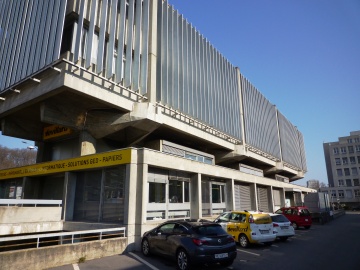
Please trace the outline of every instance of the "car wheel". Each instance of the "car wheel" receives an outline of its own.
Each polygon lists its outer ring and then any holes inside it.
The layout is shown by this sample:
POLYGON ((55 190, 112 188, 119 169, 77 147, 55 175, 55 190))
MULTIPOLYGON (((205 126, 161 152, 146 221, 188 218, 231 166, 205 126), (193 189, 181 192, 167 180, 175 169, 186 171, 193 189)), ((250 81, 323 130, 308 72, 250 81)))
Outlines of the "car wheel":
POLYGON ((245 248, 249 246, 249 241, 246 235, 245 234, 241 234, 240 236, 239 234, 239 242, 241 246, 241 247, 245 248))
POLYGON ((310 229, 311 226, 305 226, 304 225, 305 229, 310 229))
POLYGON ((272 240, 271 242, 264 242, 264 245, 267 246, 271 246, 273 244, 272 240))
POLYGON ((148 239, 144 238, 141 245, 141 249, 144 256, 149 256, 150 254, 150 247, 148 239))
POLYGON ((220 262, 220 265, 223 267, 228 267, 232 265, 234 260, 230 260, 226 261, 220 262))
POLYGON ((288 238, 289 237, 279 237, 281 241, 286 241, 288 238))
POLYGON ((190 269, 190 259, 187 253, 184 249, 179 249, 177 253, 176 259, 177 261, 177 269, 182 270, 186 270, 190 269))
POLYGON ((294 222, 291 223, 291 224, 294 229, 297 230, 298 229, 298 225, 294 222))

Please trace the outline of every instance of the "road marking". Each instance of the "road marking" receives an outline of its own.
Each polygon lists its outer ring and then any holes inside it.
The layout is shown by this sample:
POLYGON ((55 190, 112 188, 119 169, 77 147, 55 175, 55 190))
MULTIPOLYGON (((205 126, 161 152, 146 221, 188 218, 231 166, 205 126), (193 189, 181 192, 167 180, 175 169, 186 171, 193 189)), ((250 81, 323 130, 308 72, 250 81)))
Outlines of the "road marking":
POLYGON ((151 269, 156 270, 161 270, 157 268, 141 258, 135 254, 131 252, 128 253, 144 264, 150 267, 151 269))
POLYGON ((259 254, 250 252, 238 249, 236 250, 240 252, 246 253, 257 256, 262 256, 259 254))
POLYGON ((79 264, 73 264, 73 266, 74 270, 80 270, 79 266, 77 265, 79 264))

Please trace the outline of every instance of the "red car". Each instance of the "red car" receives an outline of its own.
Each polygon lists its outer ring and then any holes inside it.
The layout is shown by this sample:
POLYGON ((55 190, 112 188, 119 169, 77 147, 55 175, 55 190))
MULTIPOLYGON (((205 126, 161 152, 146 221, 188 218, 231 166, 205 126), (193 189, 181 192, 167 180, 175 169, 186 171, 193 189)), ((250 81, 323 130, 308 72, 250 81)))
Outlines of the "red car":
POLYGON ((294 229, 298 229, 300 227, 305 227, 303 228, 308 229, 312 226, 312 221, 311 214, 307 207, 301 206, 293 206, 291 207, 283 207, 276 211, 275 213, 279 214, 283 214, 285 216, 290 220, 291 224, 294 228, 294 229))

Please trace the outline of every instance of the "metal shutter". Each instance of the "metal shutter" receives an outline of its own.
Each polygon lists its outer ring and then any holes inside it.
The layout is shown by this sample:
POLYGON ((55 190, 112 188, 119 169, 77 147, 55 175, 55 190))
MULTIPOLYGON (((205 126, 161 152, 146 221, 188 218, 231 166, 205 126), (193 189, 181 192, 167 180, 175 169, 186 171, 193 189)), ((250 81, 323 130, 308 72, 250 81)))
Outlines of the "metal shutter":
MULTIPOLYGON (((239 200, 240 204, 236 204, 236 210, 250 210, 252 209, 251 204, 251 197, 250 186, 248 185, 234 185, 239 187, 237 187, 239 194, 234 197, 239 196, 239 200)), ((236 203, 236 200, 235 201, 236 203)))
POLYGON ((281 209, 281 195, 280 190, 278 190, 274 189, 273 192, 274 208, 275 211, 279 209, 280 207, 281 209))
POLYGON ((259 187, 257 188, 258 200, 258 209, 264 212, 269 212, 268 198, 267 189, 268 188, 259 187))

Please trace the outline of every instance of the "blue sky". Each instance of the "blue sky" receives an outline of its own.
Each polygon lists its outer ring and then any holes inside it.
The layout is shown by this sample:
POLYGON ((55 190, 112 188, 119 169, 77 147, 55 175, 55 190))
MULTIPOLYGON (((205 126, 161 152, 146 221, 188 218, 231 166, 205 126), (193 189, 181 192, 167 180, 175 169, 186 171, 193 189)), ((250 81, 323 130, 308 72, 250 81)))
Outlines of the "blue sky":
MULTIPOLYGON (((360 130, 360 0, 222 0, 168 0, 176 9, 235 66, 239 67, 243 75, 301 131, 304 137, 308 171, 303 179, 293 183, 306 186, 306 180, 315 179, 327 184, 327 177, 322 144, 326 142, 336 141, 340 137, 349 135, 350 131, 360 130)), ((0 145, 15 148, 24 148, 28 146, 19 140, 0 135, 0 145)))

